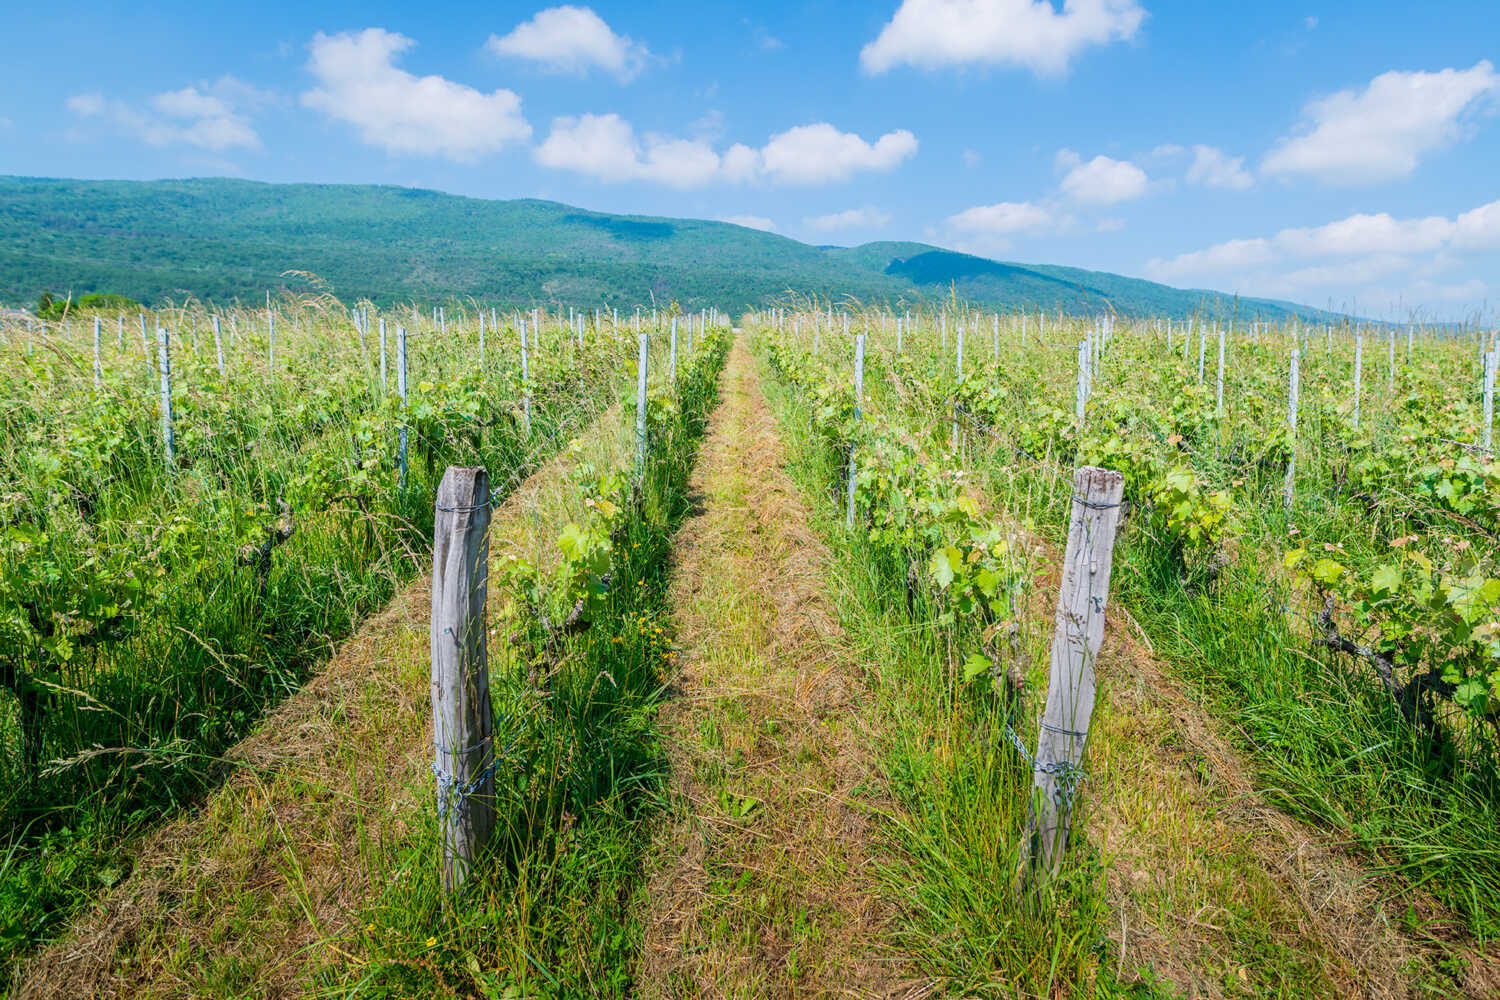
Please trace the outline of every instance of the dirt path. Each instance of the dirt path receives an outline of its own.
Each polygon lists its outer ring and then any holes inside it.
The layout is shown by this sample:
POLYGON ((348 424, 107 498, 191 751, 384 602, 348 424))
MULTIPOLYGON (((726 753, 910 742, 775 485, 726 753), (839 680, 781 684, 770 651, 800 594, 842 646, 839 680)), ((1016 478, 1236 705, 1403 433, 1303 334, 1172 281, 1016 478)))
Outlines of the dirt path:
POLYGON ((1285 995, 1300 987, 1339 997, 1500 997, 1500 969, 1493 946, 1483 952, 1465 938, 1459 921, 1423 893, 1371 875, 1360 859, 1325 833, 1292 819, 1257 793, 1250 768, 1225 737, 1218 722, 1165 673, 1123 612, 1114 614, 1100 659, 1103 698, 1091 747, 1096 773, 1090 834, 1110 862, 1107 893, 1119 923, 1109 929, 1126 967, 1149 964, 1188 996, 1285 995))
MULTIPOLYGON (((1363 859, 1329 834, 1294 819, 1267 801, 1256 788, 1253 769, 1235 749, 1222 723, 1171 678, 1126 608, 1112 606, 1098 664, 1100 690, 1089 742, 1085 821, 1089 839, 1102 852, 1112 921, 1107 929, 1122 979, 1129 982, 1144 968, 1188 997, 1287 996, 1403 998, 1500 996, 1500 946, 1479 947, 1452 914, 1421 890, 1371 873, 1363 859)), ((1053 567, 1035 587, 1027 613, 1032 622, 1049 621, 1057 598, 1060 550, 1024 532, 1034 564, 1053 567)), ((984 491, 973 490, 977 503, 988 504, 984 491)), ((1035 692, 1037 710, 1046 691, 1035 692)))
MULTIPOLYGON (((430 796, 431 716, 428 698, 430 575, 425 573, 359 630, 299 692, 267 715, 255 733, 228 754, 235 770, 204 804, 159 829, 143 843, 130 877, 76 920, 70 932, 20 971, 15 997, 180 997, 210 995, 288 997, 303 995, 313 969, 348 957, 341 945, 371 894, 389 878, 401 847, 411 842, 430 796)), ((510 553, 544 563, 575 458, 564 453, 546 462, 494 512, 491 547, 494 559, 510 553)), ((623 445, 617 406, 596 420, 579 441, 584 458, 607 462, 623 445)))
POLYGON ((884 997, 903 993, 899 963, 883 943, 891 915, 881 903, 872 871, 872 765, 868 755, 868 718, 859 705, 864 686, 822 585, 826 550, 808 527, 806 509, 782 468, 782 449, 747 347, 737 340, 729 356, 725 400, 713 418, 691 486, 702 509, 678 532, 672 597, 682 656, 674 694, 662 716, 673 750, 673 811, 654 847, 644 912, 645 942, 637 994, 645 998, 884 997))

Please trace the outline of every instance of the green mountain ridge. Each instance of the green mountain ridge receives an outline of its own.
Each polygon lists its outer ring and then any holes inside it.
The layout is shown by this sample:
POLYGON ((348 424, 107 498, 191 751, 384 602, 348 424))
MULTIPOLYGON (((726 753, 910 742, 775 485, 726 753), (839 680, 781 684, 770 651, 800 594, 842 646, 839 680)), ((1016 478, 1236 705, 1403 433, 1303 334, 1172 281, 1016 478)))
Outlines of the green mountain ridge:
POLYGON ((879 242, 853 247, 816 247, 779 235, 716 221, 616 215, 535 199, 492 201, 395 186, 276 184, 230 179, 137 181, 69 180, 0 176, 0 303, 31 305, 46 290, 60 295, 107 291, 155 304, 192 297, 213 301, 258 300, 269 288, 309 286, 287 271, 311 272, 346 302, 367 297, 381 304, 475 298, 491 302, 632 306, 649 301, 735 310, 796 294, 912 308, 956 297, 977 307, 1157 316, 1326 320, 1333 314, 1291 303, 1175 288, 1106 272, 996 261, 920 243, 879 242))

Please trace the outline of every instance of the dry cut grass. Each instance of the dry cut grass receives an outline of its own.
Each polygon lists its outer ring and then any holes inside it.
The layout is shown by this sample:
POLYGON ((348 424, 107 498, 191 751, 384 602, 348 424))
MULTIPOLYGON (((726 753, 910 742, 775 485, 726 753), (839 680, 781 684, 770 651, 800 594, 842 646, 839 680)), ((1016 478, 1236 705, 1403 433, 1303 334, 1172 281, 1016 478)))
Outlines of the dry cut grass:
MULTIPOLYGON (((68 933, 20 971, 14 992, 18 998, 253 996, 275 998, 302 996, 315 988, 318 967, 349 962, 358 913, 397 874, 402 852, 431 835, 420 826, 431 794, 431 715, 428 697, 431 575, 424 574, 340 648, 324 669, 266 718, 229 756, 230 776, 203 804, 160 828, 140 844, 132 875, 76 921, 68 933)), ((578 460, 607 465, 623 449, 619 407, 603 414, 579 439, 577 451, 551 458, 494 511, 491 562, 513 554, 545 567, 571 488, 571 471, 578 460)))
POLYGON ((826 550, 808 526, 808 513, 782 467, 782 449, 748 350, 738 341, 729 356, 725 401, 714 417, 692 483, 700 509, 678 533, 672 597, 682 659, 663 723, 673 747, 673 815, 655 844, 643 917, 646 930, 637 994, 646 998, 877 997, 905 995, 904 969, 886 941, 895 914, 879 891, 873 863, 879 852, 873 814, 883 809, 870 756, 870 717, 860 705, 865 686, 823 588, 826 550))

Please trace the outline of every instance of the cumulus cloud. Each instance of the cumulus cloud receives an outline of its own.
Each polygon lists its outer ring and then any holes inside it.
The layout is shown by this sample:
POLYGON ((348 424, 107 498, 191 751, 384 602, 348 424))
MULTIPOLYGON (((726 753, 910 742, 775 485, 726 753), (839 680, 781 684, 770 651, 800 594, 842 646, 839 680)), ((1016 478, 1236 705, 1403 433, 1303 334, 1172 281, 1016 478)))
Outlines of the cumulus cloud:
POLYGON ((71 113, 81 118, 106 119, 124 132, 151 146, 186 145, 217 152, 239 149, 256 150, 261 148, 261 139, 244 109, 248 106, 260 107, 272 102, 274 97, 230 76, 225 76, 212 83, 198 84, 156 94, 147 101, 144 109, 123 101, 107 99, 96 92, 71 96, 64 102, 71 113))
POLYGON ((1072 225, 1073 220, 1070 216, 1058 214, 1057 207, 1026 201, 974 206, 948 217, 942 224, 941 232, 933 231, 932 239, 944 238, 954 249, 982 256, 993 256, 1011 249, 1012 238, 1020 234, 1038 234, 1059 231, 1072 225))
POLYGON ((1133 39, 1147 16, 1146 11, 1134 0, 1065 0, 1060 13, 1051 0, 904 0, 891 20, 861 52, 861 66, 866 73, 880 74, 903 64, 927 70, 974 64, 1019 66, 1041 75, 1065 75, 1073 58, 1085 48, 1133 39))
POLYGON ((1363 91, 1347 90, 1308 103, 1298 133, 1282 139, 1261 162, 1262 174, 1285 177, 1306 176, 1331 185, 1372 184, 1411 176, 1423 155, 1450 144, 1462 134, 1465 117, 1486 97, 1500 90, 1500 78, 1489 61, 1482 61, 1466 71, 1450 68, 1435 73, 1390 71, 1375 78, 1363 91))
POLYGON ((964 166, 971 169, 979 166, 982 161, 982 155, 975 150, 966 148, 961 155, 961 159, 964 166))
POLYGON ((553 121, 549 136, 533 153, 542 166, 573 171, 608 182, 640 180, 682 188, 700 187, 714 181, 739 182, 763 179, 771 183, 812 185, 845 180, 857 172, 890 170, 916 151, 916 137, 904 130, 888 133, 873 143, 824 123, 802 126, 772 136, 761 150, 735 143, 720 155, 705 138, 684 139, 652 134, 638 137, 631 123, 613 113, 558 117, 553 121))
POLYGON ((328 36, 320 32, 310 44, 309 70, 319 85, 301 95, 302 104, 355 127, 362 141, 392 153, 442 157, 466 163, 531 137, 531 128, 521 113, 521 98, 510 90, 498 89, 488 94, 437 75, 418 77, 394 65, 396 57, 414 45, 410 38, 379 28, 328 36))
POLYGON ((95 93, 73 95, 65 101, 66 108, 72 113, 81 117, 96 117, 102 115, 106 109, 106 103, 102 95, 95 93))
POLYGON ((774 222, 769 218, 751 215, 721 216, 718 221, 767 232, 776 232, 777 228, 774 222))
POLYGON ((912 132, 902 129, 885 134, 871 144, 856 134, 842 132, 827 122, 796 127, 772 137, 761 151, 762 170, 773 181, 795 184, 814 184, 846 180, 854 173, 865 171, 881 172, 891 170, 917 151, 918 142, 912 132))
POLYGON ((520 24, 505 36, 491 35, 485 46, 494 55, 527 60, 550 72, 584 75, 596 68, 611 74, 624 83, 632 79, 645 67, 650 55, 646 47, 615 31, 590 8, 564 5, 539 11, 533 18, 520 24))
POLYGON ((1455 266, 1463 252, 1500 249, 1500 200, 1450 218, 1442 216, 1400 219, 1387 213, 1358 214, 1320 226, 1286 228, 1269 237, 1233 240, 1168 259, 1153 259, 1146 266, 1147 275, 1161 281, 1196 281, 1207 279, 1249 284, 1262 294, 1301 295, 1321 289, 1375 286, 1382 292, 1413 275, 1422 279, 1406 291, 1424 300, 1457 300, 1474 287, 1473 281, 1445 287, 1446 293, 1430 282, 1431 275, 1455 266))
POLYGON ((706 142, 651 135, 638 139, 631 124, 616 114, 586 115, 559 117, 553 121, 549 136, 534 152, 534 157, 540 165, 585 174, 607 182, 644 180, 681 188, 703 186, 720 174, 722 159, 706 142))
POLYGON ((1149 185, 1149 178, 1143 170, 1131 162, 1116 160, 1102 155, 1085 162, 1074 151, 1063 149, 1057 156, 1058 167, 1067 171, 1060 185, 1062 191, 1077 202, 1092 205, 1109 205, 1137 199, 1145 194, 1149 185))
POLYGON ((892 216, 873 206, 867 206, 803 219, 804 226, 814 231, 825 232, 849 229, 870 229, 883 228, 892 221, 892 216))
POLYGON ((1024 231, 1044 229, 1053 223, 1052 213, 1043 207, 1030 202, 1002 202, 990 205, 975 206, 949 217, 945 224, 953 231, 972 234, 1007 235, 1024 231))
POLYGON ((1194 158, 1185 176, 1189 182, 1205 186, 1233 190, 1245 190, 1253 186, 1255 177, 1243 168, 1244 157, 1232 157, 1215 147, 1204 145, 1194 145, 1193 150, 1194 158))

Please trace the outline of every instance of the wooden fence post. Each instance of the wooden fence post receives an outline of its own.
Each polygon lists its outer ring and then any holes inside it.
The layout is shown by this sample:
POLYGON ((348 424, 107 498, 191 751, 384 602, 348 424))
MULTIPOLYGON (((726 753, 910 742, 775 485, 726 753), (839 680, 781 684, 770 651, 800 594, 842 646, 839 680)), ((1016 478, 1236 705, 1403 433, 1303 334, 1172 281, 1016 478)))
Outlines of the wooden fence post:
POLYGON ((212 324, 216 354, 216 359, 218 371, 221 378, 225 376, 226 371, 220 318, 217 314, 212 317, 212 324))
POLYGON ((1123 476, 1119 472, 1086 466, 1075 472, 1073 500, 1052 649, 1048 694, 1033 761, 1034 785, 1022 853, 1026 881, 1031 886, 1059 870, 1068 840, 1072 806, 1095 698, 1095 661, 1104 633, 1114 543, 1123 499, 1123 476))
POLYGON ((431 699, 433 714, 437 811, 442 843, 442 879, 445 892, 455 892, 465 881, 477 855, 488 841, 494 825, 494 769, 496 761, 487 654, 486 606, 488 563, 488 530, 491 518, 489 481, 484 468, 451 467, 446 470, 436 496, 431 615, 431 699))

